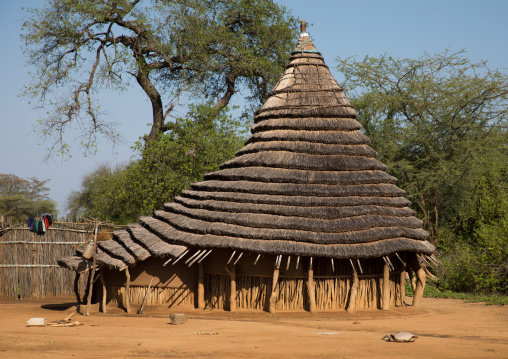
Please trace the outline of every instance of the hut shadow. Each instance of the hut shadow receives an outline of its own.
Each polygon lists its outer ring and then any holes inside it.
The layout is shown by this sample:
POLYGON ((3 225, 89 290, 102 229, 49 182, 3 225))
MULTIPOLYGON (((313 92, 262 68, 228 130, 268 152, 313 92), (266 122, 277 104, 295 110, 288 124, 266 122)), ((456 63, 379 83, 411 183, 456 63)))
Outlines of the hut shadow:
POLYGON ((42 310, 43 309, 55 311, 65 311, 69 309, 70 308, 79 306, 77 302, 68 302, 66 303, 57 303, 45 304, 41 305, 42 310))

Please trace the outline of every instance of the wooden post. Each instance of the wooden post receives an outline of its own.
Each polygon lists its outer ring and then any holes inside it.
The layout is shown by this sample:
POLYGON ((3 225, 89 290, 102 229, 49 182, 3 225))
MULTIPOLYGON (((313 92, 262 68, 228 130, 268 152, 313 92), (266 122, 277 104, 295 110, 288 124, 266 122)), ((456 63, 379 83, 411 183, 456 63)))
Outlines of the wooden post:
POLYGON ((230 312, 232 312, 236 311, 236 267, 233 265, 235 264, 231 264, 230 263, 228 272, 230 276, 230 293, 229 304, 230 312))
POLYGON ((99 276, 101 281, 103 294, 101 305, 101 309, 100 307, 101 312, 106 313, 107 311, 106 304, 107 306, 107 292, 105 280, 101 269, 99 272, 99 276))
POLYGON ((279 270, 276 266, 274 269, 273 276, 271 292, 270 297, 270 302, 269 311, 270 315, 275 313, 276 305, 276 290, 279 274, 279 270))
POLYGON ((314 313, 316 308, 315 291, 315 287, 313 278, 312 257, 310 257, 309 264, 308 272, 307 289, 308 296, 309 302, 309 311, 310 313, 314 313))
POLYGON ((421 308, 421 300, 423 296, 424 289, 426 281, 426 274, 424 268, 420 264, 417 258, 416 253, 410 253, 409 255, 408 262, 416 276, 417 281, 413 296, 413 307, 417 308, 421 308))
MULTIPOLYGON (((403 309, 404 308, 406 307, 405 298, 405 286, 406 274, 405 267, 403 263, 401 263, 401 270, 399 279, 400 293, 400 305, 403 309)), ((404 262, 405 260, 405 255, 404 257, 404 262)))
POLYGON ((75 277, 74 280, 74 290, 76 297, 77 303, 78 303, 77 307, 78 311, 79 311, 81 303, 81 298, 79 290, 79 282, 81 273, 76 271, 75 277))
POLYGON ((390 280, 389 278, 390 274, 390 270, 389 265, 386 261, 383 268, 383 280, 382 301, 382 310, 389 310, 390 308, 390 280))
POLYGON ((351 286, 349 302, 347 309, 347 312, 352 313, 355 311, 355 306, 357 294, 359 283, 359 279, 358 274, 355 268, 353 266, 353 278, 351 286))
POLYGON ((131 313, 130 300, 130 275, 128 267, 125 268, 126 280, 125 293, 124 298, 125 302, 124 305, 127 312, 127 313, 131 313))
POLYGON ((87 303, 85 315, 88 316, 89 314, 91 304, 91 300, 93 289, 93 285, 95 281, 96 265, 97 238, 98 234, 99 223, 95 223, 94 233, 94 237, 93 256, 91 274, 89 278, 88 288, 87 303))
POLYGON ((197 297, 197 305, 198 309, 204 309, 205 305, 204 304, 204 273, 203 264, 202 262, 198 262, 198 276, 197 297))

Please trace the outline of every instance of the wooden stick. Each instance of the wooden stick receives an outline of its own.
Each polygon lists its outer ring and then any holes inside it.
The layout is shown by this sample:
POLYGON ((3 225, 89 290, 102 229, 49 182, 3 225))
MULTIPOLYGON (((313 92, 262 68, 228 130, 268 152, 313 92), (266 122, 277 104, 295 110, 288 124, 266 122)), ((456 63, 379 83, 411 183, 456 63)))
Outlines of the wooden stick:
POLYGON ((234 265, 230 265, 228 269, 228 270, 230 277, 230 291, 229 306, 230 312, 234 312, 236 309, 236 268, 234 265))
MULTIPOLYGON (((404 308, 406 307, 405 300, 405 283, 406 273, 403 266, 400 272, 399 280, 400 294, 400 305, 403 309, 404 308)), ((404 263, 402 260, 401 261, 404 263)))
POLYGON ((177 258, 176 259, 172 264, 173 265, 174 265, 187 254, 190 250, 191 249, 188 249, 177 258))
POLYGON ((151 286, 153 279, 153 277, 152 277, 149 283, 149 285, 146 291, 140 307, 137 313, 138 314, 142 314, 145 302, 151 286))
POLYGON ((104 276, 102 272, 104 271, 100 270, 99 272, 99 276, 101 281, 103 294, 101 305, 101 312, 106 313, 107 311, 107 290, 105 281, 104 276))
POLYGON ((334 260, 335 259, 331 258, 332 272, 335 272, 334 260))
POLYGON ((255 266, 260 258, 261 254, 258 254, 258 255, 254 263, 255 266))
POLYGON ((416 275, 417 281, 416 286, 413 297, 413 307, 417 308, 421 308, 421 302, 423 295, 425 285, 426 281, 426 274, 424 269, 418 261, 417 255, 414 253, 410 253, 409 256, 408 262, 416 275))
POLYGON ((307 291, 309 302, 309 311, 310 313, 314 313, 316 308, 315 287, 313 276, 313 272, 312 263, 313 258, 311 257, 310 256, 309 265, 307 283, 307 291))
POLYGON ((205 255, 198 260, 198 263, 201 263, 212 251, 212 249, 210 249, 205 255))
POLYGON ((201 253, 202 253, 202 250, 198 250, 184 262, 186 263, 184 264, 187 264, 193 259, 201 253))
POLYGON ((165 266, 171 262, 174 258, 170 258, 170 259, 166 261, 163 265, 164 266, 165 266))
POLYGON ((358 266, 361 274, 363 274, 363 270, 359 259, 357 259, 358 266))
POLYGON ((353 278, 351 286, 349 301, 348 307, 347 308, 347 312, 352 313, 355 311, 355 307, 357 294, 358 290, 359 282, 358 274, 351 259, 350 260, 351 264, 353 268, 353 278))
POLYGON ((236 265, 242 256, 243 254, 243 253, 242 251, 234 263, 234 265, 236 265))
POLYGON ((193 259, 188 265, 188 267, 190 267, 196 262, 203 256, 208 253, 207 252, 206 250, 203 250, 200 254, 193 259))
POLYGON ((199 262, 198 263, 198 283, 197 292, 198 290, 197 297, 197 305, 198 309, 204 309, 205 305, 204 304, 204 272, 203 263, 199 262))
POLYGON ((297 270, 299 266, 300 256, 297 256, 296 269, 297 270))
POLYGON ((383 267, 383 280, 382 301, 382 310, 389 310, 390 306, 390 281, 389 277, 390 273, 390 268, 389 264, 385 260, 385 263, 383 267))
POLYGON ((130 275, 128 267, 126 267, 125 270, 126 278, 125 295, 124 297, 125 301, 124 305, 127 313, 131 313, 130 300, 130 293, 129 295, 130 289, 130 275))
POLYGON ((80 273, 76 271, 74 282, 74 291, 76 296, 77 304, 78 302, 77 307, 78 311, 81 304, 81 298, 79 290, 79 281, 81 273, 80 273))
POLYGON ((286 270, 290 270, 289 269, 290 264, 291 256, 288 256, 287 264, 286 269, 286 270))
MULTIPOLYGON (((269 310, 270 314, 274 314, 275 313, 276 299, 276 290, 279 274, 279 268, 277 265, 274 269, 272 282, 272 286, 270 295, 270 299, 269 304, 270 302, 269 310)), ((280 261, 278 263, 280 266, 280 261)), ((280 258, 282 257, 281 255, 280 258)))
POLYGON ((94 233, 93 258, 92 263, 91 276, 91 280, 89 282, 88 294, 86 310, 85 315, 88 316, 90 311, 92 293, 93 291, 93 285, 96 269, 96 265, 97 257, 96 253, 97 249, 97 240, 98 230, 100 223, 96 223, 94 233))
POLYGON ((235 255, 236 251, 237 250, 233 251, 227 263, 228 264, 230 264, 231 260, 232 260, 234 255, 235 255))

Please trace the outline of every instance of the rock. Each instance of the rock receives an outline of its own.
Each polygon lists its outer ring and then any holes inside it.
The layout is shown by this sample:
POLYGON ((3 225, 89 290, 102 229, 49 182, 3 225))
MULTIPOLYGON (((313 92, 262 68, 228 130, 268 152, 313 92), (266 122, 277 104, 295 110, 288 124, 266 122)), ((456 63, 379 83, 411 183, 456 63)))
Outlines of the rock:
POLYGON ((187 322, 187 318, 186 314, 169 314, 169 317, 171 321, 171 324, 176 325, 180 324, 184 324, 187 322))

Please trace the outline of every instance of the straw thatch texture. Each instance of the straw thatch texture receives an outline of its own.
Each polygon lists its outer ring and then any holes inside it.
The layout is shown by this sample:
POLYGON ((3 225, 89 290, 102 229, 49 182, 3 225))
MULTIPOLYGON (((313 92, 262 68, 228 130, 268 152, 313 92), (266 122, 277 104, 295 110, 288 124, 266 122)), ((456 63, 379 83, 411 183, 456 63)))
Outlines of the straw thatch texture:
MULTIPOLYGON (((188 248, 184 246, 169 244, 153 234, 141 226, 132 224, 128 226, 127 230, 122 230, 114 231, 112 239, 103 241, 97 242, 96 253, 96 262, 98 267, 105 267, 117 270, 122 270, 152 256, 161 257, 175 257, 183 253, 188 248)), ((81 272, 84 266, 91 266, 91 262, 81 257, 85 249, 80 248, 76 251, 79 256, 70 256, 61 258, 58 263, 62 267, 75 271, 81 272)))
POLYGON ((405 192, 396 186, 396 179, 385 172, 387 167, 376 160, 377 153, 369 147, 370 141, 360 130, 361 126, 356 120, 356 113, 306 33, 302 33, 297 46, 290 58, 284 73, 265 103, 256 115, 251 137, 234 158, 222 164, 219 170, 206 175, 203 181, 197 183, 151 217, 142 217, 141 222, 143 228, 163 241, 198 248, 224 248, 262 253, 345 258, 368 258, 384 256, 403 251, 431 254, 435 248, 426 240, 428 233, 421 229, 422 222, 415 217, 415 212, 409 208, 410 202, 404 198, 405 192))

